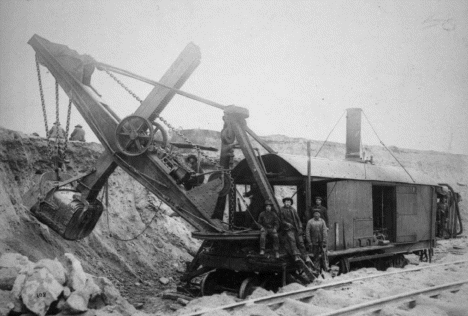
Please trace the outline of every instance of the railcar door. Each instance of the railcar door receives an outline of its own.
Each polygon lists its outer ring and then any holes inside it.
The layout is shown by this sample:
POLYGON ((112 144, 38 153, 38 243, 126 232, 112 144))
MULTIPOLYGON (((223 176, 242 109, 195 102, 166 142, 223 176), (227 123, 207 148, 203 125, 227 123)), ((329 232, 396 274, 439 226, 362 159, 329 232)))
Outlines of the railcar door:
POLYGON ((373 185, 372 188, 373 220, 373 228, 375 236, 382 236, 386 240, 392 242, 396 242, 396 201, 395 186, 381 185, 373 185))
POLYGON ((425 214, 420 209, 423 205, 418 197, 422 192, 422 187, 407 185, 400 185, 396 187, 397 207, 397 218, 396 241, 397 243, 416 242, 418 239, 425 231, 421 226, 425 226, 426 218, 425 214))

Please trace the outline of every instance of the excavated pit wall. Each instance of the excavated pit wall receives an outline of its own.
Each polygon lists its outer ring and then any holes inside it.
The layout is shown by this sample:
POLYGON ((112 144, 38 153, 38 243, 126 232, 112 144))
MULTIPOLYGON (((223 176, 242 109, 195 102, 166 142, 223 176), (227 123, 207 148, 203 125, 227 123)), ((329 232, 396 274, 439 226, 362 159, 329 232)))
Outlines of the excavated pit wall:
MULTIPOLYGON (((173 212, 165 204, 157 211, 160 201, 118 167, 109 180, 109 213, 104 212, 96 227, 89 237, 75 242, 65 240, 53 231, 36 220, 22 203, 21 195, 31 187, 33 175, 39 170, 46 171, 52 168, 47 152, 47 140, 0 128, 0 253, 11 252, 18 252, 34 261, 46 258, 62 257, 64 253, 73 253, 81 262, 86 272, 96 275, 107 275, 125 296, 126 291, 135 291, 135 287, 139 287, 143 291, 145 287, 163 290, 174 286, 176 277, 185 269, 185 262, 190 261, 200 244, 190 237, 191 227, 179 217, 173 217, 173 212), (115 238, 131 239, 144 229, 149 224, 148 229, 137 239, 124 242, 115 238), (162 284, 161 278, 169 279, 167 284, 162 284)), ((103 150, 101 145, 93 143, 70 142, 68 148, 69 165, 68 173, 75 175, 90 169, 103 150)))

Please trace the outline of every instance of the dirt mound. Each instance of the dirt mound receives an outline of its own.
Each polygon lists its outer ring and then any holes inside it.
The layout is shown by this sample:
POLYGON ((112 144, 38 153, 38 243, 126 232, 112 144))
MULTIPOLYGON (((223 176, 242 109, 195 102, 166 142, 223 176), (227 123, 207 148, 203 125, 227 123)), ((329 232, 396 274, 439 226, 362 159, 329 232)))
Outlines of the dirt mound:
MULTIPOLYGON (((109 212, 104 212, 95 229, 88 238, 75 242, 65 240, 53 231, 36 220, 22 203, 22 195, 32 186, 32 178, 37 170, 52 171, 52 165, 47 154, 47 141, 43 138, 31 136, 0 128, 0 253, 11 252, 21 253, 36 262, 41 259, 59 257, 66 253, 73 253, 82 264, 86 273, 107 276, 132 304, 145 303, 148 297, 154 297, 162 290, 175 287, 175 281, 198 248, 200 243, 190 237, 191 227, 179 217, 170 216, 174 212, 164 205, 159 209, 160 201, 151 193, 124 172, 118 168, 109 179, 109 212), (117 239, 131 239, 147 227, 146 231, 136 239, 128 241, 121 241, 117 239), (158 280, 163 277, 169 278, 169 283, 164 285, 158 280)), ((73 175, 90 170, 103 149, 99 144, 92 143, 70 142, 68 148, 68 155, 70 162, 67 172, 73 175)))

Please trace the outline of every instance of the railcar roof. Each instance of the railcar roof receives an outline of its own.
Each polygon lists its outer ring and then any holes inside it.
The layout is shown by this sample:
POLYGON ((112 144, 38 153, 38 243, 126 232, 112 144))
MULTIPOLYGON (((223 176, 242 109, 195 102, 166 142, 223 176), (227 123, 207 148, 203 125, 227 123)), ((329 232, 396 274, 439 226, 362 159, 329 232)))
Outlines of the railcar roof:
MULTIPOLYGON (((378 165, 344 160, 333 160, 322 158, 311 158, 311 176, 327 179, 345 179, 402 183, 426 185, 437 186, 437 182, 431 177, 421 172, 408 168, 405 169, 410 173, 411 178, 402 167, 378 165)), ((286 154, 264 154, 262 158, 268 172, 274 172, 280 169, 287 170, 290 175, 298 175, 307 176, 307 156, 292 155, 286 154)), ((246 160, 244 158, 236 167, 233 172, 234 174, 244 172, 248 169, 246 160)))

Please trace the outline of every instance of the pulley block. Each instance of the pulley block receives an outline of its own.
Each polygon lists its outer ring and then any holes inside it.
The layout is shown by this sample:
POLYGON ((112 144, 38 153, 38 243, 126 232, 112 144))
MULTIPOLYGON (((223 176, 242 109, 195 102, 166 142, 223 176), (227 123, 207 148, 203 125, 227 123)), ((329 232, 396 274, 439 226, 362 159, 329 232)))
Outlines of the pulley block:
POLYGON ((129 156, 137 156, 143 154, 151 145, 153 141, 154 131, 151 123, 146 119, 139 116, 134 115, 124 118, 118 125, 115 132, 116 142, 119 151, 129 156))

